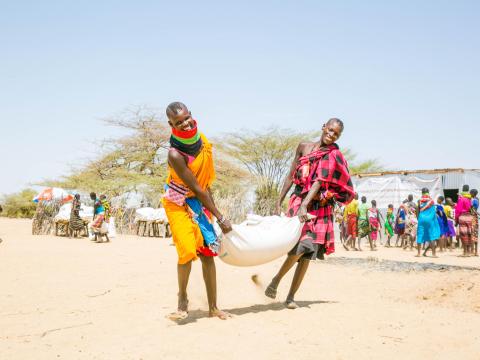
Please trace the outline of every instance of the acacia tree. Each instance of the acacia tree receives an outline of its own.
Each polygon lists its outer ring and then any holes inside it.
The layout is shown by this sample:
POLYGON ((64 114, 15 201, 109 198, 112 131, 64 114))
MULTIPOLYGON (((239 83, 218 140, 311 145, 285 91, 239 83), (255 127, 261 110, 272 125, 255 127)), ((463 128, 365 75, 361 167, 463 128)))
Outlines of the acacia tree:
POLYGON ((90 161, 79 168, 73 170, 72 174, 57 181, 48 181, 44 184, 86 191, 94 191, 105 194, 111 197, 134 191, 149 192, 146 196, 152 196, 152 194, 161 193, 166 174, 166 152, 169 146, 170 129, 157 110, 143 106, 127 110, 103 120, 107 125, 121 128, 127 131, 128 135, 115 139, 106 139, 101 142, 100 147, 101 155, 96 159, 90 161))
POLYGON ((275 200, 278 196, 283 179, 289 168, 297 145, 303 140, 311 140, 319 134, 318 132, 303 133, 285 129, 280 129, 276 127, 272 127, 264 131, 255 131, 243 130, 242 132, 233 134, 226 134, 221 143, 220 150, 231 159, 240 163, 246 168, 256 181, 255 186, 255 193, 256 197, 254 207, 254 211, 259 214, 265 215, 270 214, 274 211, 275 204, 275 200))
MULTIPOLYGON (((308 132, 299 132, 288 129, 280 129, 275 126, 264 131, 252 131, 244 130, 239 133, 225 135, 220 144, 220 150, 230 159, 242 164, 255 180, 255 192, 256 198, 254 206, 254 211, 259 214, 264 215, 272 214, 275 208, 275 202, 279 195, 284 178, 288 174, 291 162, 294 157, 294 153, 298 144, 303 141, 312 141, 317 140, 321 133, 320 131, 308 132)), ((375 171, 382 168, 376 159, 360 163, 354 163, 356 155, 347 148, 344 152, 347 158, 351 162, 350 167, 352 174, 361 171, 375 171)))
MULTIPOLYGON (((110 197, 118 196, 128 192, 140 192, 151 205, 157 206, 162 195, 167 173, 167 156, 171 131, 164 117, 159 111, 146 107, 139 107, 134 109, 129 109, 103 120, 109 126, 117 127, 127 130, 128 135, 115 139, 106 139, 101 142, 100 147, 102 154, 96 159, 91 160, 81 167, 73 170, 72 174, 57 181, 45 181, 44 185, 61 187, 89 192, 94 191, 105 194, 110 197)), ((213 190, 216 196, 225 199, 224 206, 230 208, 229 212, 237 211, 238 207, 230 206, 234 203, 241 203, 244 199, 245 193, 245 186, 240 185, 249 177, 248 172, 228 160, 221 157, 215 156, 215 167, 217 174, 217 180, 214 184, 213 190), (233 202, 227 199, 236 199, 233 202)))

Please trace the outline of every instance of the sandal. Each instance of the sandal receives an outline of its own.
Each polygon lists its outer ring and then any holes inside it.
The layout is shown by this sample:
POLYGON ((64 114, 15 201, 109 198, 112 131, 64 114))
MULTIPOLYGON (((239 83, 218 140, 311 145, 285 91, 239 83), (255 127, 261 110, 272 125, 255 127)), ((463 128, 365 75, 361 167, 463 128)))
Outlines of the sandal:
POLYGON ((277 294, 277 288, 272 286, 271 284, 266 288, 265 293, 265 295, 270 298, 273 299, 275 299, 277 294))

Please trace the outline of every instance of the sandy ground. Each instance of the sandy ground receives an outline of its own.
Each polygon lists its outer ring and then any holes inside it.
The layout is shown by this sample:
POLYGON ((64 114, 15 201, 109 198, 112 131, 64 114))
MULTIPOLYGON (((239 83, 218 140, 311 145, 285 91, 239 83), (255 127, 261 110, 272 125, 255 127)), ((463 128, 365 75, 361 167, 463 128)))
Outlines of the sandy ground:
MULTIPOLYGON (((191 315, 189 321, 179 325, 164 318, 174 309, 176 302, 176 254, 168 239, 139 238, 131 236, 117 237, 111 244, 93 244, 89 240, 30 235, 30 221, 0 219, 0 236, 4 241, 0 245, 0 359, 250 359, 480 359, 480 270, 396 272, 376 270, 367 266, 348 266, 319 261, 312 263, 297 299, 302 308, 295 310, 286 310, 281 303, 288 290, 291 273, 279 287, 279 302, 271 301, 263 296, 263 287, 280 266, 281 260, 255 268, 236 268, 217 262, 220 305, 236 316, 228 321, 207 318, 205 293, 199 263, 194 264, 189 288, 191 315), (256 273, 261 285, 255 285, 250 279, 256 273)), ((347 252, 340 250, 335 256, 341 256, 430 262, 434 260, 414 258, 412 253, 396 249, 381 249, 376 252, 347 252)), ((448 253, 433 262, 479 267, 479 258, 459 258, 457 253, 448 253)))

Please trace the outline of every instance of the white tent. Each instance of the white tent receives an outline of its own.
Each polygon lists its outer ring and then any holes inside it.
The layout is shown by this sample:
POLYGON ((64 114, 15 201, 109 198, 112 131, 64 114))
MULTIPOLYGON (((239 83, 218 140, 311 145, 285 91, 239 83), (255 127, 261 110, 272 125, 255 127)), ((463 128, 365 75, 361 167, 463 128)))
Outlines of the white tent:
POLYGON ((380 209, 386 209, 389 204, 393 204, 396 209, 401 203, 411 193, 416 200, 420 197, 422 188, 428 188, 432 197, 435 198, 441 195, 445 197, 452 197, 455 202, 458 193, 464 184, 468 184, 472 190, 472 188, 480 189, 480 169, 436 169, 434 170, 396 171, 381 172, 377 173, 357 174, 352 177, 355 189, 359 196, 366 196, 368 201, 375 199, 380 209))

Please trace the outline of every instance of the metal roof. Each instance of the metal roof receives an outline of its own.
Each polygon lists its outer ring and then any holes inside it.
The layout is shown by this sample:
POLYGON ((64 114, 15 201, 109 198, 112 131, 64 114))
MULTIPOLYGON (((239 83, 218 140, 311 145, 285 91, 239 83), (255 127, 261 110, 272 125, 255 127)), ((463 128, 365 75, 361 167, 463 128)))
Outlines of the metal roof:
POLYGON ((452 168, 446 168, 444 169, 439 169, 417 170, 406 170, 390 171, 386 171, 371 173, 363 173, 353 174, 351 175, 359 178, 370 177, 375 177, 389 175, 400 175, 423 174, 437 174, 456 173, 460 173, 462 174, 468 172, 480 173, 480 169, 474 169, 452 168))

